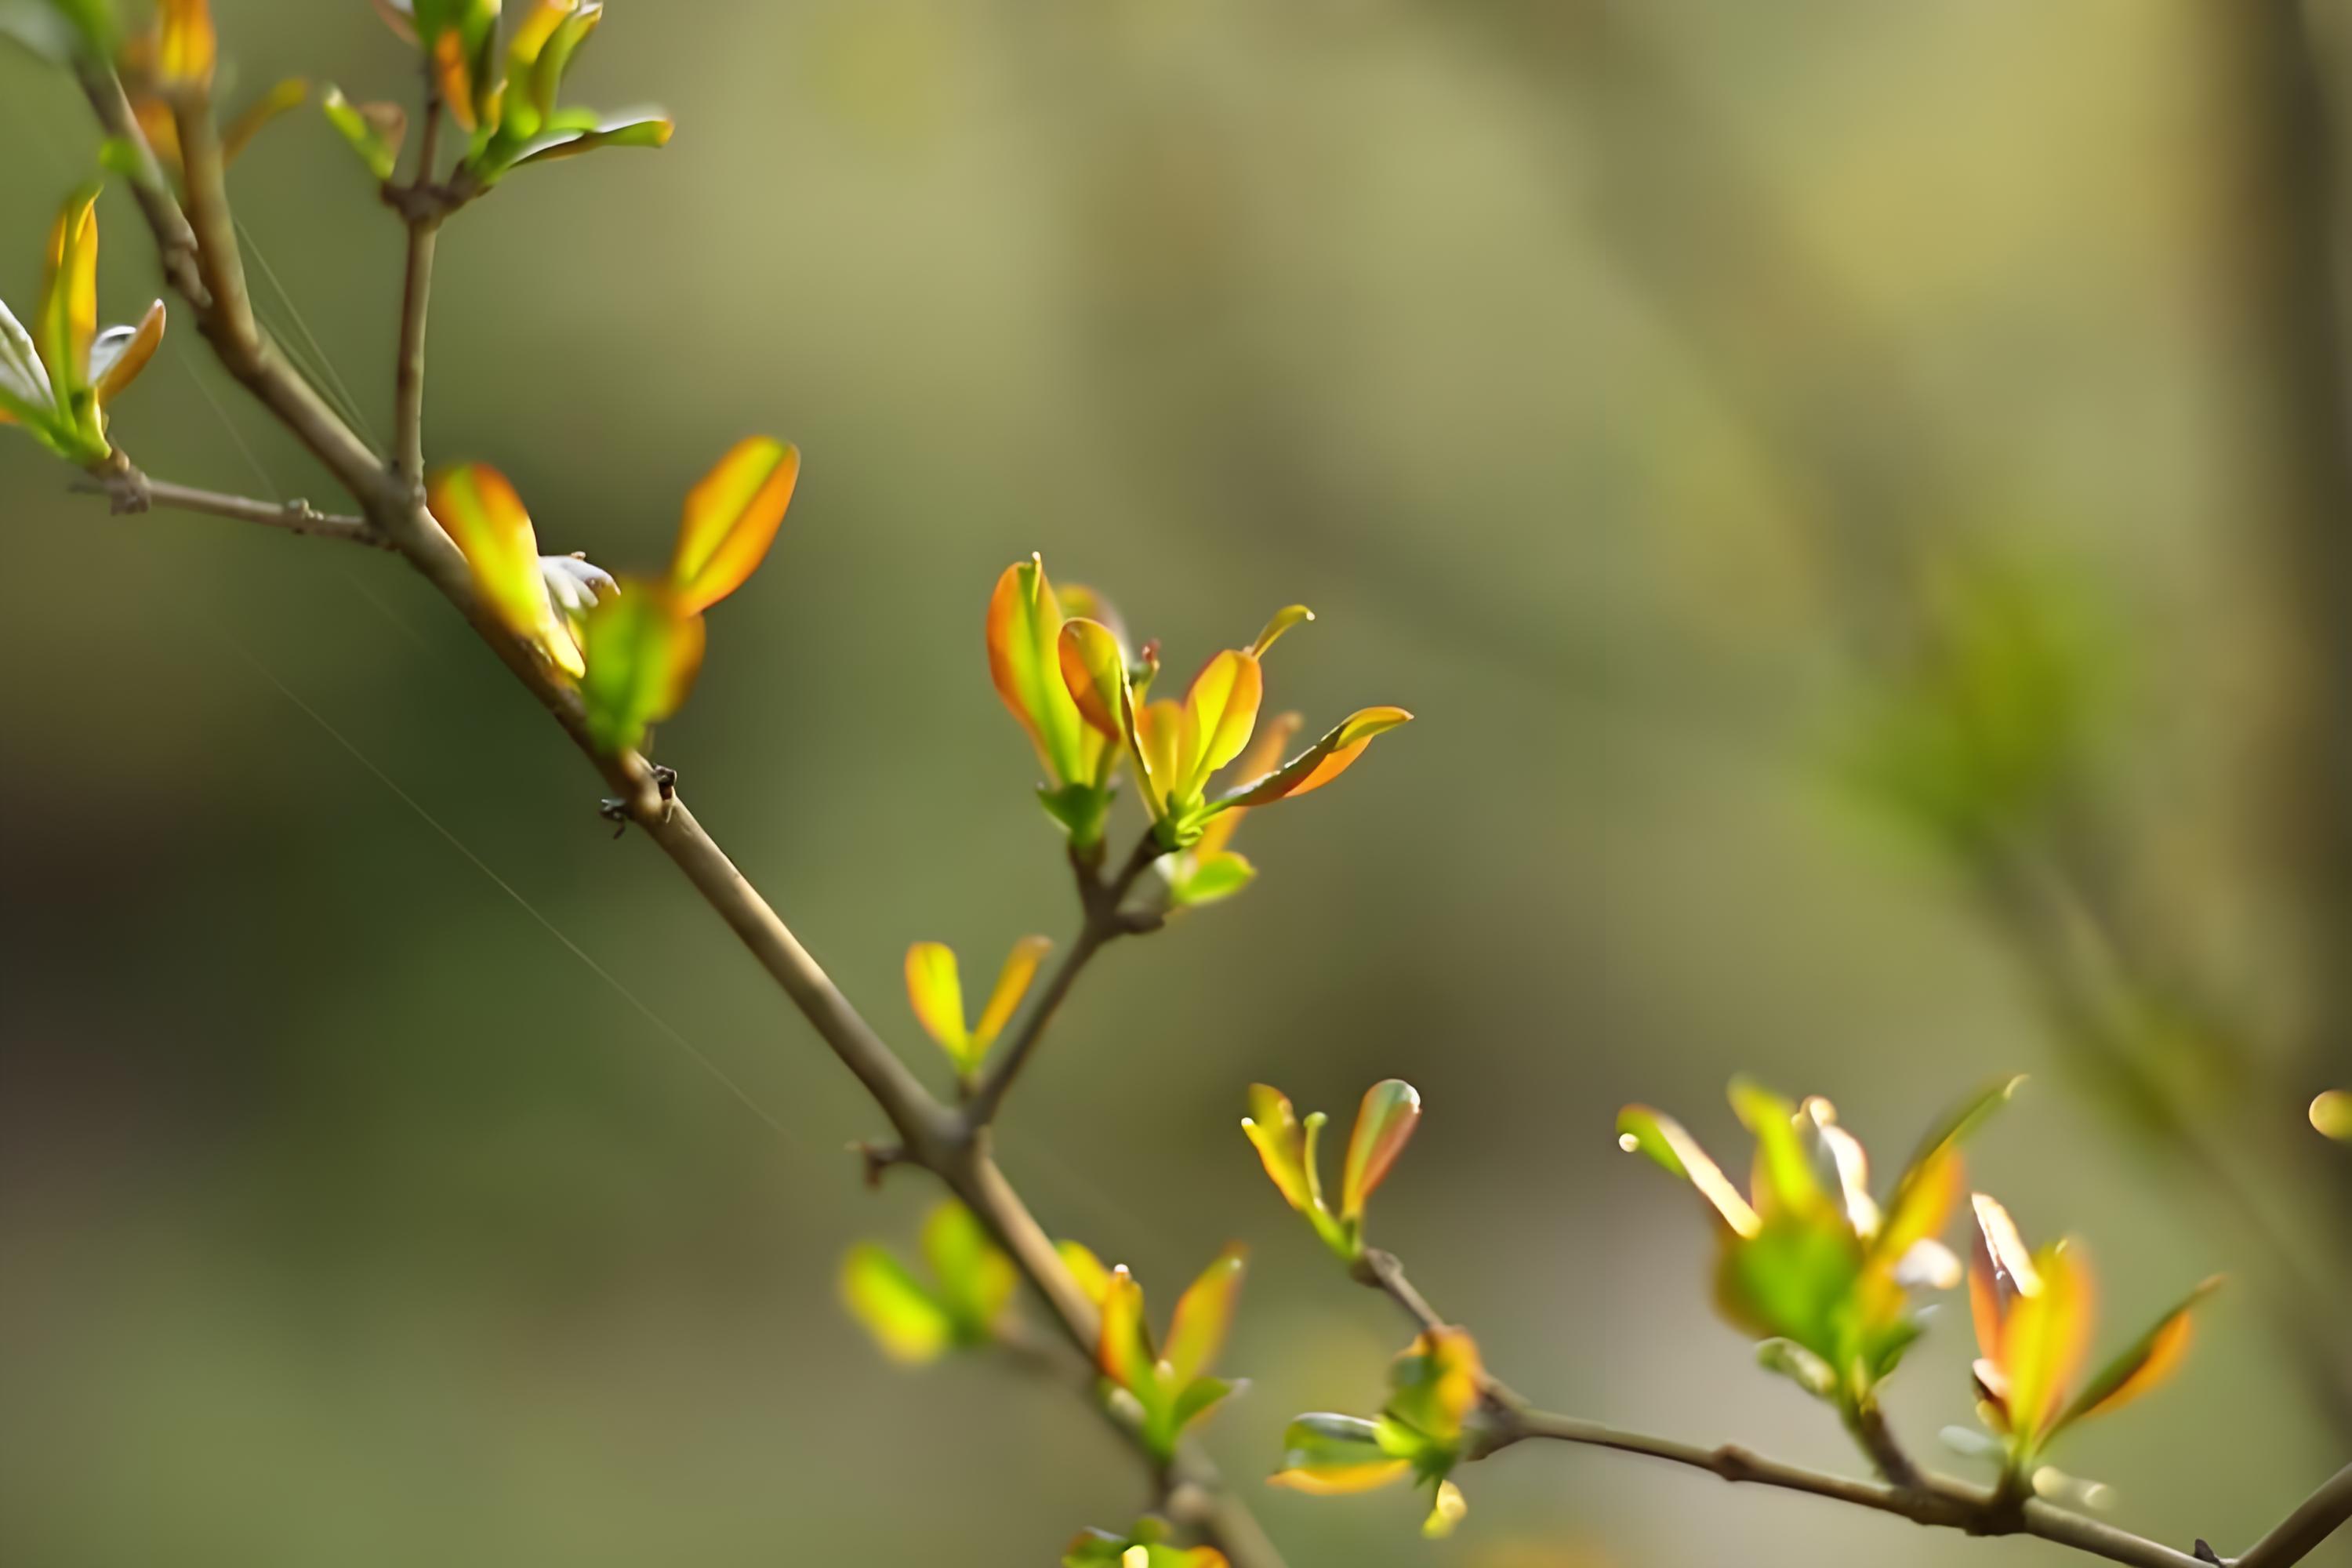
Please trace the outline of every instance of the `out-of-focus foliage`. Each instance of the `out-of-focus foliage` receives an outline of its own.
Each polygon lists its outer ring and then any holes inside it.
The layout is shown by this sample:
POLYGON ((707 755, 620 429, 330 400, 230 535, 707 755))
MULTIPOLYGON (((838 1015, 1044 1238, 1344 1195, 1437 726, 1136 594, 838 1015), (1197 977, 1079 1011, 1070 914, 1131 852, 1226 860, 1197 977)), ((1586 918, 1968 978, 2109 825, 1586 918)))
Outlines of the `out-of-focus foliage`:
POLYGON ((1070 1542, 1063 1560, 1064 1568, 1228 1568, 1224 1554, 1208 1546, 1187 1548, 1169 1543, 1165 1521, 1147 1517, 1124 1537, 1090 1528, 1070 1542))
POLYGON ((1480 1405, 1483 1370, 1475 1339, 1461 1328, 1444 1328, 1423 1332, 1391 1366, 1389 1399, 1377 1419, 1324 1413, 1301 1415, 1285 1432, 1283 1468, 1271 1479, 1274 1484, 1317 1495, 1345 1494, 1375 1489, 1407 1477, 1432 1489, 1432 1505, 1422 1528, 1430 1537, 1448 1534, 1466 1511, 1466 1502, 1448 1476, 1465 1456, 1472 1415, 1480 1405))
POLYGON ((593 742, 604 751, 617 752, 641 746, 650 727, 675 714, 688 697, 701 668, 707 644, 707 624, 700 615, 689 612, 674 588, 657 582, 625 580, 616 591, 602 597, 585 616, 581 694, 593 742))
POLYGON ((1820 1096, 1794 1106, 1744 1079, 1733 1081, 1730 1102, 1758 1142, 1750 1194, 1745 1197, 1678 1122, 1644 1106, 1629 1106, 1619 1116, 1620 1143, 1688 1181, 1706 1202, 1720 1243, 1716 1281, 1716 1305, 1728 1321, 1760 1339, 1759 1362, 1852 1416, 1865 1408, 1923 1328, 1910 1294, 1920 1288, 1947 1289, 1960 1282, 1960 1265, 1938 1237, 1965 1186, 1958 1144, 2011 1094, 2020 1080, 2010 1078, 1972 1097, 1932 1129, 1882 1205, 1870 1192, 1867 1154, 1820 1096))
POLYGON ((1300 1121, 1287 1097, 1268 1085, 1255 1084, 1249 1089, 1250 1114, 1242 1120, 1242 1128, 1258 1152, 1267 1174, 1286 1203, 1308 1220, 1319 1237, 1343 1260, 1352 1263, 1363 1255, 1364 1208, 1417 1126, 1421 1112, 1419 1093, 1404 1080, 1390 1079, 1371 1086, 1361 1100, 1346 1156, 1339 1209, 1335 1214, 1325 1201, 1316 1147, 1328 1115, 1318 1110, 1300 1121))
POLYGON ((1921 589, 1919 623, 1913 647, 1879 677, 1854 761, 1864 785, 1941 842, 1961 847, 1985 843, 2041 819, 2083 775, 2096 742, 2113 721, 2120 655, 2083 585, 2046 569, 1992 555, 1942 562, 1921 589))
POLYGON ((1059 1245, 1066 1266, 1101 1311, 1102 1324, 1097 1349, 1097 1366, 1112 1391, 1113 1403, 1135 1420, 1147 1450, 1165 1461, 1185 1432, 1246 1384, 1213 1376, 1210 1372, 1231 1328, 1244 1267, 1244 1248, 1230 1246, 1188 1287, 1176 1303, 1165 1343, 1156 1346, 1146 1315, 1142 1288, 1124 1265, 1107 1268, 1089 1248, 1066 1240, 1059 1245))
POLYGON ((480 599, 513 635, 538 651, 556 671, 575 679, 586 672, 583 656, 567 623, 558 616, 543 575, 535 527, 519 494, 502 473, 486 464, 469 463, 440 469, 428 479, 428 509, 467 559, 480 599))
POLYGON ((922 1279, 879 1242, 860 1242, 846 1254, 842 1266, 839 1289, 845 1307, 890 1358, 911 1365, 931 1362, 951 1350, 978 1348, 996 1342, 1006 1324, 1019 1279, 1012 1262, 987 1236, 977 1219, 961 1204, 950 1199, 932 1210, 920 1231, 920 1250, 929 1279, 922 1279))
POLYGON ((2352 1142, 2352 1091, 2337 1089, 2324 1091, 2314 1099, 2309 1108, 2309 1119, 2314 1128, 2324 1135, 2340 1142, 2352 1142))
POLYGON ((166 307, 157 300, 136 325, 97 330, 98 187, 93 184, 70 195, 52 226, 43 285, 30 331, 0 301, 0 425, 20 425, 54 453, 78 465, 103 462, 112 453, 106 436, 108 405, 139 375, 163 338, 166 307))
POLYGON ((1050 938, 1032 934, 1014 942, 977 1023, 967 1023, 958 963, 952 949, 933 941, 910 945, 904 963, 910 1005, 923 1027, 947 1054, 961 1078, 970 1081, 1026 994, 1044 956, 1053 947, 1050 938))
POLYGON ((352 103, 338 87, 330 86, 321 96, 321 109, 331 123, 347 141, 370 174, 379 181, 390 180, 395 172, 407 125, 407 113, 399 104, 384 101, 352 103))
POLYGON ((2088 1351, 2094 1315, 2092 1281, 2076 1247, 2065 1239, 2030 1252, 2005 1207, 1983 1194, 1973 1195, 1976 1229, 1969 1276, 1971 1311, 1979 1352, 1973 1372, 1980 1419, 2007 1446, 2006 1475, 2031 1479, 2042 1452, 2063 1430, 2086 1417, 2117 1409, 2160 1383, 2187 1353, 2193 1308, 2221 1282, 2207 1279, 2133 1342, 2076 1388, 2088 1351))

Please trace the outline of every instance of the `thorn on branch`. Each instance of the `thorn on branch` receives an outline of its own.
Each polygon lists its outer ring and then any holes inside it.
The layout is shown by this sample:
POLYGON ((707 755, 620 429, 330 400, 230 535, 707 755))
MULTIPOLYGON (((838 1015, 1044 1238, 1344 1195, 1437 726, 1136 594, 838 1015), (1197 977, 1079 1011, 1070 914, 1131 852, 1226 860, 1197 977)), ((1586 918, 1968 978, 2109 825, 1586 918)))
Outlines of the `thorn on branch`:
POLYGON ((2199 1537, 2194 1543, 2193 1557, 2201 1562, 2220 1565, 2224 1562, 2207 1541, 2199 1537))
POLYGON ((616 840, 622 837, 633 817, 628 800, 615 797, 605 797, 599 802, 598 816, 617 825, 613 837, 616 840))
POLYGON ((860 1156, 863 1163, 863 1180, 869 1189, 878 1190, 887 1171, 895 1166, 911 1163, 910 1158, 904 1147, 896 1143, 879 1144, 866 1141, 859 1141, 849 1145, 850 1150, 860 1156))

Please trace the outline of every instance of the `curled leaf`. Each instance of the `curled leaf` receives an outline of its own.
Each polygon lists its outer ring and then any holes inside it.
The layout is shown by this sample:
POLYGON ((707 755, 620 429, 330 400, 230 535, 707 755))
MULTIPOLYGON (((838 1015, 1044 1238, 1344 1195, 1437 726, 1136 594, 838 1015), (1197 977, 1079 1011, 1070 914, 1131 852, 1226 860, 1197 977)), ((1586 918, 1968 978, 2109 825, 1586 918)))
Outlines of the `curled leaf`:
POLYGON ((1695 1139, 1676 1121, 1647 1107, 1635 1105, 1621 1110, 1618 1122, 1620 1146, 1628 1152, 1642 1152, 1673 1174, 1689 1181, 1734 1235, 1752 1239, 1762 1228, 1760 1217, 1695 1139))
POLYGON ((1062 784, 1091 783, 1081 749, 1080 715, 1063 678, 1059 646, 1064 616, 1038 556, 1004 569, 992 593, 986 617, 986 642, 992 678, 1003 701, 1029 735, 1051 780, 1062 784))

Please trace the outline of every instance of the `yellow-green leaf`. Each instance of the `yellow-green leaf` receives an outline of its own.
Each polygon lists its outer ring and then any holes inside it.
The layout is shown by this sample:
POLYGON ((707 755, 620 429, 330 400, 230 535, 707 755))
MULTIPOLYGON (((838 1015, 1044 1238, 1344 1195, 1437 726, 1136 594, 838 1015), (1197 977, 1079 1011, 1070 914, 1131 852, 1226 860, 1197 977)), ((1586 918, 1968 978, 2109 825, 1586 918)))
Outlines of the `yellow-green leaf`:
POLYGON ((1251 737, 1262 700, 1263 674, 1257 659, 1247 652, 1228 649, 1214 656, 1193 680, 1184 700, 1180 734, 1179 778, 1170 785, 1170 793, 1188 803, 1200 797, 1209 778, 1240 754, 1251 737))
POLYGON ((1216 809, 1258 806, 1304 795, 1330 783, 1352 765, 1372 738, 1410 721, 1412 715, 1401 708, 1380 707, 1362 710, 1349 716, 1290 763, 1263 779, 1243 784, 1216 803, 1216 809))
POLYGON ((1065 1240, 1056 1244, 1057 1253, 1082 1293, 1099 1309, 1108 1293, 1112 1279, 1111 1272, 1088 1247, 1076 1241, 1065 1240))
POLYGON ((1376 1489, 1405 1478, 1412 1469, 1409 1459, 1391 1454, 1381 1440, 1378 1423, 1360 1417, 1329 1413, 1300 1415, 1289 1424, 1283 1439, 1282 1468, 1271 1479, 1271 1484, 1313 1495, 1345 1495, 1376 1489))
POLYGON ((1125 651, 1117 635, 1106 626, 1091 619, 1075 618, 1064 622, 1057 637, 1057 663, 1067 691, 1084 721, 1107 739, 1124 743, 1127 738, 1127 716, 1132 710, 1125 651))
POLYGON ((1010 1258, 995 1246, 976 1216, 960 1202, 950 1199, 936 1206, 926 1219, 919 1240, 936 1283, 938 1299, 954 1321, 959 1341, 970 1343, 984 1342, 1003 1318, 1017 1289, 1018 1274, 1010 1258))
POLYGON ((970 1038, 971 1053, 976 1059, 994 1043, 1025 995, 1046 952, 1052 949, 1052 940, 1039 934, 1022 937, 1013 947, 970 1038))
POLYGON ((1286 631, 1298 625, 1310 622, 1316 618, 1312 610, 1302 605, 1292 605, 1277 612, 1262 630, 1248 651, 1253 658, 1262 658, 1266 652, 1286 631))
POLYGON ((1175 1309, 1163 1356, 1174 1380, 1182 1384, 1202 1376, 1213 1365, 1230 1329, 1245 1265, 1245 1247, 1230 1245, 1181 1295, 1175 1309))
POLYGON ((1252 1084, 1247 1094, 1252 1113, 1242 1120, 1242 1128, 1257 1152, 1269 1178, 1290 1206, 1305 1214, 1314 1205, 1306 1158, 1304 1133, 1291 1101, 1277 1089, 1264 1084, 1252 1084))
POLYGON ((2066 1388, 2079 1368, 2087 1345, 2091 1312, 2089 1282, 2071 1248, 2063 1242, 2043 1248, 2033 1259, 2040 1288, 2015 1299, 2002 1331, 2000 1367, 2006 1383, 2004 1399, 2009 1425, 2030 1445, 2052 1429, 2066 1388))
POLYGON ((394 174, 406 127, 405 112, 400 106, 384 101, 353 105, 337 87, 330 86, 320 100, 321 110, 378 181, 390 180, 394 174))
POLYGON ((961 1070, 968 1070, 976 1057, 966 1025, 958 962, 951 949, 937 942, 919 942, 909 946, 905 959, 905 975, 911 1007, 919 1021, 961 1070))
POLYGON ((207 0, 158 0, 155 66, 158 81, 169 89, 208 86, 213 79, 217 56, 217 38, 207 0))
POLYGON ((670 717, 684 704, 702 664, 708 635, 703 617, 685 610, 664 584, 625 581, 588 610, 584 619, 586 670, 581 688, 593 741, 603 749, 619 751, 641 746, 647 728, 670 717))
POLYGON ((1090 783, 1080 747, 1082 720, 1063 679, 1059 647, 1063 614, 1038 556, 1009 567, 999 576, 986 616, 986 642, 992 678, 1003 703, 1027 731, 1052 782, 1060 784, 1090 783))
POLYGON ((1670 1173, 1691 1183, 1730 1230, 1741 1237, 1752 1238, 1761 1230, 1761 1220, 1750 1205, 1691 1135, 1677 1121, 1643 1105, 1624 1107, 1618 1119, 1619 1146, 1629 1152, 1643 1152, 1670 1173))
POLYGON ((869 1331, 887 1355, 904 1363, 917 1364, 937 1359, 954 1341, 954 1325, 948 1312, 896 1258, 878 1245, 866 1242, 852 1248, 844 1260, 839 1285, 845 1305, 869 1331))
POLYGON ((795 488, 801 460, 796 448, 767 437, 751 437, 739 443, 692 489, 686 500, 671 572, 672 584, 686 612, 698 614, 735 591, 756 569, 772 543, 795 488))
POLYGON ((519 495, 502 474, 485 464, 466 464, 434 474, 427 490, 430 511, 466 556, 478 594, 492 615, 514 635, 540 650, 559 670, 576 679, 585 671, 582 654, 555 612, 543 582, 535 531, 519 495))
POLYGON ((1112 1268, 1100 1302, 1102 1321, 1097 1349, 1097 1364, 1105 1376, 1144 1400, 1150 1409, 1155 1395, 1154 1356, 1146 1319, 1141 1288, 1123 1264, 1112 1268))
POLYGON ((1367 1091, 1360 1106, 1344 1166, 1341 1218, 1351 1222, 1360 1219, 1366 1200, 1380 1184, 1417 1125, 1421 1111, 1419 1093, 1404 1080, 1393 1079, 1381 1081, 1367 1091))

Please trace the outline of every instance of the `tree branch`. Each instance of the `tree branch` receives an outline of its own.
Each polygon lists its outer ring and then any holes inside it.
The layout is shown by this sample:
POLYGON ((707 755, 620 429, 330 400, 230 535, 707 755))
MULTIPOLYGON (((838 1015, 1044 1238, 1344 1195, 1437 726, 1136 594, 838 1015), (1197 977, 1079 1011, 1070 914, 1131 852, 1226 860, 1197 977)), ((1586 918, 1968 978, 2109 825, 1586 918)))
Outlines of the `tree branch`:
POLYGON ((2335 1531, 2352 1521, 2352 1465, 2348 1465, 2323 1485, 2242 1556, 2234 1560, 2234 1568, 2285 1568, 2303 1560, 2335 1531))
MULTIPOLYGON (((422 434, 426 326, 434 260, 441 216, 432 205, 412 202, 402 209, 408 236, 395 373, 395 458, 397 477, 412 493, 422 491, 424 468, 422 434)), ((443 108, 437 75, 427 61, 417 165, 410 187, 411 197, 430 188, 436 174, 443 108)))
POLYGON ((197 240, 113 69, 86 54, 77 58, 77 76, 104 132, 131 153, 126 178, 156 240, 160 263, 172 287, 201 313, 211 309, 212 300, 197 265, 197 240))
POLYGON ((1111 879, 1101 880, 1098 861, 1091 864, 1075 849, 1071 857, 1084 911, 1082 927, 1013 1038, 970 1095, 961 1121, 967 1135, 992 1125, 1009 1089, 1034 1052, 1044 1034, 1084 969, 1101 948, 1120 936, 1155 929, 1160 917, 1127 911, 1123 904, 1135 884, 1160 853, 1149 829, 1111 879))
POLYGON ((75 492, 106 495, 116 515, 141 514, 157 507, 228 518, 300 534, 338 540, 381 549, 392 549, 391 542, 364 518, 321 512, 305 500, 272 502, 156 480, 142 473, 118 447, 112 463, 70 486, 75 492))
MULTIPOLYGON (((1879 1484, 1772 1460, 1734 1444, 1706 1447, 1537 1409, 1482 1369, 1480 1387, 1487 1432, 1467 1456, 1475 1462, 1529 1439, 1545 1439, 1643 1456, 1712 1473, 1727 1481, 1797 1491, 1979 1536, 2024 1534, 2137 1568, 2211 1568, 2210 1562, 2042 1501, 1916 1470, 1873 1409, 1867 1415, 1875 1435, 1853 1434, 1884 1470, 1910 1479, 1879 1484), (1874 1443, 1885 1443, 1889 1456, 1883 1458, 1874 1443)), ((2347 1467, 2230 1568, 2292 1568, 2352 1516, 2352 1467, 2347 1467)), ((1388 1295, 1423 1331, 1449 1326, 1412 1284, 1399 1259, 1391 1253, 1369 1247, 1351 1272, 1358 1280, 1388 1295)))

